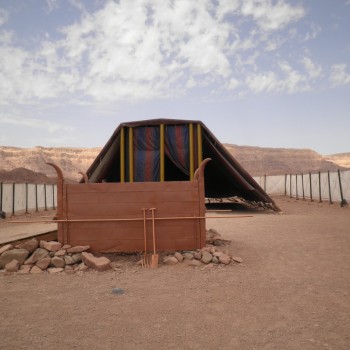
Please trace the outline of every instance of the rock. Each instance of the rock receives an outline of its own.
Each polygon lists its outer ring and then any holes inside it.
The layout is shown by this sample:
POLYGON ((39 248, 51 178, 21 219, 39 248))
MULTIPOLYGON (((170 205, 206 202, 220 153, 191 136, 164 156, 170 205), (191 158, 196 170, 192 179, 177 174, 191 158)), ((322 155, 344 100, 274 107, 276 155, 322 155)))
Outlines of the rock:
POLYGON ((76 269, 78 271, 86 271, 88 268, 88 266, 84 264, 84 262, 83 262, 81 263, 80 263, 76 269))
POLYGON ((74 246, 76 247, 68 248, 67 251, 69 253, 80 253, 85 252, 91 247, 89 246, 74 246))
POLYGON ((188 263, 188 265, 194 267, 198 267, 202 266, 202 264, 199 260, 193 259, 194 260, 190 260, 188 263))
POLYGON ((48 242, 44 240, 40 240, 39 245, 40 248, 44 248, 44 245, 48 242))
POLYGON ((216 246, 224 246, 227 242, 228 241, 220 239, 216 239, 213 241, 213 245, 216 246))
POLYGON ((12 250, 8 250, 2 253, 0 257, 0 269, 3 269, 7 263, 11 262, 12 260, 16 260, 18 261, 20 265, 22 265, 27 257, 28 257, 29 253, 26 249, 10 249, 12 250))
POLYGON ((211 262, 214 264, 219 264, 219 260, 218 257, 214 256, 213 257, 211 262))
POLYGON ((48 253, 49 252, 45 249, 41 248, 37 248, 32 254, 24 263, 27 264, 34 264, 38 261, 46 257, 47 257, 48 253))
POLYGON ((75 264, 76 263, 80 263, 82 260, 82 255, 81 253, 77 253, 75 254, 74 254, 71 256, 75 264))
POLYGON ((211 254, 212 252, 212 254, 216 252, 216 248, 215 247, 211 247, 210 252, 211 254))
POLYGON ((232 257, 232 260, 237 263, 242 263, 243 261, 244 260, 240 257, 232 257))
POLYGON ((55 252, 49 252, 49 255, 51 258, 55 256, 55 252))
POLYGON ((70 256, 66 255, 65 257, 64 255, 64 260, 67 266, 70 265, 76 264, 75 263, 75 262, 72 257, 73 256, 70 256))
POLYGON ((48 268, 47 271, 51 274, 56 274, 64 271, 64 269, 62 268, 58 268, 54 267, 52 268, 48 268))
POLYGON ((14 259, 14 260, 11 261, 5 265, 5 269, 9 272, 17 272, 19 270, 19 266, 20 266, 18 261, 14 259))
POLYGON ((180 261, 174 256, 168 256, 163 259, 163 263, 166 265, 174 265, 178 263, 180 261))
POLYGON ((194 259, 194 257, 192 253, 185 252, 187 253, 183 253, 184 260, 185 259, 190 260, 194 259))
POLYGON ((18 273, 19 274, 28 274, 30 271, 32 267, 31 265, 22 265, 19 270, 18 273))
POLYGON ((174 254, 174 256, 178 261, 179 262, 183 262, 184 259, 181 253, 177 252, 174 254))
POLYGON ((37 249, 39 245, 38 241, 34 238, 18 245, 18 248, 23 249, 25 249, 29 251, 29 253, 31 253, 35 251, 35 249, 37 249))
POLYGON ((217 257, 218 258, 225 253, 221 252, 216 252, 212 254, 214 255, 213 256, 217 257))
POLYGON ((110 261, 108 258, 104 257, 96 257, 91 254, 92 253, 82 252, 82 259, 85 264, 89 267, 97 270, 98 271, 103 271, 111 268, 110 261))
POLYGON ((46 257, 42 259, 41 259, 36 262, 36 266, 40 268, 42 270, 46 270, 50 264, 51 260, 51 258, 50 257, 46 257))
POLYGON ((210 253, 212 247, 203 247, 202 250, 203 253, 205 251, 210 253))
POLYGON ((55 252, 60 250, 62 246, 62 244, 58 242, 54 241, 49 241, 51 242, 46 242, 43 244, 43 248, 45 248, 47 250, 51 252, 55 252))
POLYGON ((57 256, 61 257, 65 255, 66 254, 66 250, 61 249, 57 251, 56 251, 54 255, 57 256))
POLYGON ((220 263, 227 265, 229 264, 231 259, 229 255, 225 254, 224 254, 220 256, 219 255, 219 259, 220 263))
POLYGON ((2 247, 0 247, 0 256, 3 252, 13 249, 13 245, 11 244, 7 244, 2 247))
POLYGON ((198 260, 200 260, 202 257, 202 252, 196 252, 193 254, 195 259, 198 260))
POLYGON ((51 265, 55 267, 56 268, 64 268, 66 264, 64 259, 60 257, 59 257, 56 256, 51 259, 51 265))
POLYGON ((30 271, 31 274, 39 274, 43 272, 39 267, 35 266, 33 266, 30 271))
POLYGON ((202 256, 201 261, 205 264, 209 264, 212 260, 212 256, 209 252, 205 251, 202 254, 202 256))
POLYGON ((69 270, 73 270, 73 269, 72 265, 66 265, 65 267, 65 271, 69 270))
POLYGON ((67 250, 67 249, 71 248, 71 245, 63 245, 61 249, 67 250))

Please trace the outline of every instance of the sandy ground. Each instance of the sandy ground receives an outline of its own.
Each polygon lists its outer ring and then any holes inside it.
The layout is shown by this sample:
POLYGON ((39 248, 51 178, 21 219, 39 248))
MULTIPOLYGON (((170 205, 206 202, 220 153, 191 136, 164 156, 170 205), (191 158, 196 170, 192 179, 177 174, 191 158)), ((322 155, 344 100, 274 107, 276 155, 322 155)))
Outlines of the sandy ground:
POLYGON ((324 203, 310 203, 287 198, 276 200, 285 214, 254 213, 254 218, 235 220, 208 220, 206 228, 215 228, 227 238, 232 240, 230 252, 245 259, 242 264, 220 268, 195 268, 179 266, 163 266, 156 270, 144 269, 133 264, 133 258, 121 257, 120 269, 101 273, 89 272, 78 275, 24 275, 0 276, 0 349, 224 349, 350 349, 350 209, 324 203), (111 294, 114 287, 124 288, 125 295, 111 294))

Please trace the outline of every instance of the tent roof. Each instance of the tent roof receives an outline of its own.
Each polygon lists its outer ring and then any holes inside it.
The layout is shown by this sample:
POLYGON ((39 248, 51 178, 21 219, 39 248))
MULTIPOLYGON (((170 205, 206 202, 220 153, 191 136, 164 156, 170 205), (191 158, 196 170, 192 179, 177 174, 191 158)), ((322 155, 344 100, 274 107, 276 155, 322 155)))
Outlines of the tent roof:
POLYGON ((274 209, 279 210, 274 202, 249 174, 227 150, 208 128, 200 121, 190 120, 164 119, 152 119, 147 120, 121 123, 115 131, 87 171, 87 174, 90 182, 101 182, 108 172, 118 156, 119 146, 119 140, 120 128, 125 127, 154 126, 162 124, 166 125, 195 124, 200 124, 202 128, 203 158, 210 158, 213 160, 206 165, 205 176, 205 187, 206 197, 212 198, 239 197, 249 201, 271 204, 274 209))

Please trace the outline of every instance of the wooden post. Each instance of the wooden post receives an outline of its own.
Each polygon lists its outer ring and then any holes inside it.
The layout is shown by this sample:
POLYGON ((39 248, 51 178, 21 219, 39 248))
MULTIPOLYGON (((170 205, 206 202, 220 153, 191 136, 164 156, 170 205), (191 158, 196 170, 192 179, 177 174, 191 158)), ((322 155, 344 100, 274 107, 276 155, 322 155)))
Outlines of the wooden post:
POLYGON ((124 127, 122 127, 120 133, 120 182, 123 183, 125 182, 125 132, 124 127))
POLYGON ((199 167, 203 160, 202 140, 202 129, 200 124, 197 124, 197 148, 198 156, 197 154, 198 160, 198 167, 199 167))
POLYGON ((296 175, 296 199, 298 200, 299 199, 298 194, 298 180, 297 176, 298 176, 296 173, 295 177, 296 175))
POLYGON ((330 204, 333 204, 332 200, 331 189, 330 177, 330 173, 328 170, 328 184, 329 196, 329 200, 330 204))
POLYGON ((190 179, 192 182, 194 175, 194 151, 193 132, 193 123, 190 123, 189 126, 189 153, 190 171, 190 179))
POLYGON ((319 200, 320 204, 322 202, 321 187, 321 173, 319 170, 319 200))
POLYGON ((310 191, 310 200, 313 201, 312 192, 312 176, 310 171, 309 175, 309 179, 310 191))
POLYGON ((303 174, 301 174, 302 186, 303 200, 305 200, 305 197, 304 184, 303 174))
POLYGON ((160 180, 161 182, 165 181, 165 166, 164 149, 165 142, 164 129, 164 124, 160 124, 160 180))
POLYGON ((26 185, 26 200, 25 198, 26 204, 25 212, 27 215, 28 211, 28 183, 24 184, 26 185))
POLYGON ((12 215, 15 215, 15 193, 16 195, 15 189, 16 185, 15 187, 15 183, 13 183, 13 187, 12 200, 12 215))
POLYGON ((134 180, 134 173, 133 148, 133 129, 131 126, 129 129, 129 182, 133 182, 134 180))

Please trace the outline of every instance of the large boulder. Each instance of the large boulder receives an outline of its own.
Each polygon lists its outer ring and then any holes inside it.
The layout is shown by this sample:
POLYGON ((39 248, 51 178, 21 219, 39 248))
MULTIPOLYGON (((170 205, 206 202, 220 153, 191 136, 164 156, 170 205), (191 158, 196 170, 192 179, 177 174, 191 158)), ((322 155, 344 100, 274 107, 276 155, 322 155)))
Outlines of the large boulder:
POLYGON ((110 260, 108 258, 104 257, 96 257, 91 254, 92 253, 82 252, 82 261, 89 267, 95 269, 99 271, 103 271, 111 268, 110 260))
POLYGON ((2 253, 0 257, 0 269, 3 269, 7 263, 11 262, 12 260, 16 260, 18 261, 20 265, 22 265, 28 256, 29 254, 28 250, 24 249, 10 249, 12 250, 8 250, 2 253))
POLYGON ((41 248, 37 248, 33 253, 25 262, 25 264, 34 264, 38 261, 48 256, 48 251, 45 249, 41 248))
POLYGON ((21 243, 17 246, 16 247, 21 249, 25 249, 29 251, 29 253, 31 253, 35 251, 35 249, 37 249, 39 245, 38 241, 34 238, 31 239, 25 242, 21 243))

